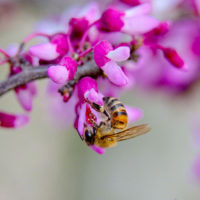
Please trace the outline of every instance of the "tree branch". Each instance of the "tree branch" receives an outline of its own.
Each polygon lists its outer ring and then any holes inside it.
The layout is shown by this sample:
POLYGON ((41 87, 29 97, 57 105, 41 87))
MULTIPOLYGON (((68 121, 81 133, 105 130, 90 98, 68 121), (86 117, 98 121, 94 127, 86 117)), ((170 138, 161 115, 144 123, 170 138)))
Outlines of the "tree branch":
MULTIPOLYGON (((11 90, 21 85, 23 85, 27 83, 32 81, 41 79, 49 77, 47 75, 47 70, 49 66, 39 66, 37 67, 28 67, 26 68, 21 72, 8 78, 8 79, 0 83, 0 96, 1 96, 11 90)), ((78 80, 83 77, 86 76, 96 77, 102 74, 102 71, 96 66, 94 62, 90 62, 86 64, 78 67, 76 74, 74 78, 76 80, 78 80)))

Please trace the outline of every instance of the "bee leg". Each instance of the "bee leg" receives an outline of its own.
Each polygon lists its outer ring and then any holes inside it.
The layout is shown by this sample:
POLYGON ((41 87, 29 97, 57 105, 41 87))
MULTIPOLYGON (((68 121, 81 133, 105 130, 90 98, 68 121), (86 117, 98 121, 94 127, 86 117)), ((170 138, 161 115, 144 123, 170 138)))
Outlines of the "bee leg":
POLYGON ((101 121, 98 127, 101 127, 106 126, 106 122, 105 121, 101 121))
POLYGON ((105 110, 104 106, 102 106, 98 104, 93 102, 87 101, 92 107, 92 108, 98 112, 100 112, 104 114, 108 119, 109 120, 110 120, 110 116, 106 110, 105 110))
POLYGON ((110 116, 106 110, 105 110, 104 106, 101 106, 95 103, 92 103, 92 107, 97 111, 102 113, 107 117, 108 121, 110 120, 110 116))
POLYGON ((94 128, 97 128, 98 126, 94 120, 91 121, 91 122, 94 128))

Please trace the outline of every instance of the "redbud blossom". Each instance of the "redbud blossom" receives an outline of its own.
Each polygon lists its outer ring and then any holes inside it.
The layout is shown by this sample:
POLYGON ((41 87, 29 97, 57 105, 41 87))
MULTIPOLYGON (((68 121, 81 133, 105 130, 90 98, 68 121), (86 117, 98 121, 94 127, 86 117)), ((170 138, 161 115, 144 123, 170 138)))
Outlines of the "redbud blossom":
MULTIPOLYGON (((36 85, 34 82, 30 82, 30 83, 25 84, 17 87, 14 89, 17 99, 22 108, 27 111, 31 111, 33 106, 33 100, 36 95, 37 91, 36 85)), ((21 66, 16 66, 11 63, 10 66, 10 71, 9 75, 10 77, 15 75, 21 72, 23 70, 19 67, 21 66)), ((9 47, 7 51, 10 56, 15 56, 17 52, 19 46, 13 45, 9 47)), ((22 54, 27 63, 33 64, 34 60, 29 54, 25 53, 22 54)))
POLYGON ((37 57, 40 59, 49 61, 52 60, 56 59, 56 58, 65 54, 68 52, 68 48, 67 35, 65 34, 55 34, 52 38, 50 42, 46 43, 39 44, 31 47, 29 49, 29 53, 33 56, 37 57))
MULTIPOLYGON (((80 101, 78 104, 79 110, 79 114, 77 120, 77 130, 81 137, 83 137, 84 132, 85 128, 85 125, 92 126, 91 122, 90 121, 91 119, 95 120, 97 124, 100 122, 100 114, 93 110, 90 106, 86 101, 88 100, 92 102, 99 103, 97 104, 103 105, 103 99, 102 101, 103 95, 99 93, 98 94, 97 84, 95 80, 89 77, 85 77, 80 80, 77 86, 78 92, 78 94, 80 101)), ((97 145, 93 145, 89 147, 100 154, 104 153, 105 151, 104 149, 96 146, 97 145)))
POLYGON ((126 11, 122 11, 114 8, 109 8, 102 14, 101 21, 101 28, 106 31, 120 31, 131 35, 138 34, 146 33, 147 32, 158 26, 159 24, 158 20, 148 15, 151 9, 151 7, 149 4, 145 3, 127 10, 126 11))
POLYGON ((20 86, 16 88, 15 89, 16 95, 19 102, 23 108, 27 111, 31 111, 32 109, 33 103, 33 99, 36 95, 37 94, 37 90, 36 86, 34 82, 29 82, 31 83, 28 83, 22 86, 20 86))
POLYGON ((82 6, 80 10, 77 14, 78 19, 79 18, 83 18, 84 17, 87 21, 88 19, 89 24, 93 23, 94 22, 99 19, 100 15, 100 11, 99 4, 96 2, 91 2, 89 3, 85 6, 82 8, 82 6))
POLYGON ((54 65, 49 67, 47 72, 50 79, 56 83, 59 84, 63 84, 68 80, 69 74, 69 73, 65 66, 59 65, 54 65))
POLYGON ((97 153, 100 154, 100 155, 105 153, 105 149, 103 148, 101 148, 95 145, 93 145, 89 147, 91 148, 91 149, 97 153))
POLYGON ((78 92, 78 96, 80 100, 82 103, 85 102, 85 94, 92 89, 96 91, 96 92, 98 91, 97 86, 97 84, 95 80, 90 77, 86 77, 82 78, 78 83, 77 86, 78 92))
POLYGON ((21 127, 25 125, 29 122, 29 120, 28 116, 24 115, 15 115, 2 112, 0 112, 0 126, 6 128, 17 128, 21 127))
POLYGON ((179 69, 183 70, 187 70, 187 66, 184 62, 183 60, 178 54, 175 49, 169 48, 162 48, 162 50, 166 59, 174 66, 179 69))
MULTIPOLYGON (((160 22, 150 14, 152 6, 150 0, 117 0, 111 5, 101 5, 101 9, 97 3, 91 3, 83 7, 75 7, 67 11, 62 15, 47 21, 42 24, 42 30, 39 35, 47 36, 48 41, 43 43, 31 46, 27 52, 23 47, 29 40, 39 34, 32 34, 23 41, 21 48, 8 56, 4 55, 3 50, 0 50, 3 57, 10 66, 10 70, 9 79, 14 78, 27 73, 29 77, 25 77, 24 81, 20 86, 18 81, 13 88, 22 107, 29 112, 32 108, 32 100, 36 92, 34 82, 28 82, 40 78, 46 77, 46 72, 54 88, 51 92, 51 99, 56 105, 54 111, 57 119, 60 113, 65 124, 71 120, 79 135, 84 141, 86 128, 91 129, 102 122, 108 122, 108 116, 106 116, 92 107, 92 102, 104 106, 103 96, 118 97, 122 91, 129 90, 136 85, 143 85, 152 88, 162 85, 166 86, 172 90, 177 87, 181 88, 188 85, 196 80, 199 60, 193 58, 194 51, 199 58, 199 46, 196 41, 198 41, 199 29, 198 23, 192 26, 190 34, 185 34, 183 27, 175 35, 172 30, 179 29, 179 25, 173 23, 165 22, 160 22), (175 68, 183 69, 187 68, 185 62, 190 63, 191 72, 186 73, 175 68), (181 48, 177 50, 176 40, 182 38, 180 44, 184 44, 181 48), (185 55, 184 62, 177 52, 181 55, 185 55), (195 38, 187 36, 194 33, 195 38), (189 57, 186 50, 191 50, 189 57), (189 37, 191 41, 184 43, 189 37), (163 52, 164 56, 160 53, 160 49, 163 52), (171 67, 173 64, 176 68, 171 67)), ((1 126, 6 127, 16 127, 28 123, 28 117, 21 115, 13 115, 4 113, 0 113, 1 126)), ((128 122, 131 123, 141 119, 143 112, 138 108, 125 106, 128 116, 128 122)), ((103 154, 106 150, 95 145, 91 145, 90 148, 99 154, 103 154)), ((3 59, 0 63, 4 63, 3 59)))
POLYGON ((168 22, 162 22, 155 28, 149 32, 145 33, 144 42, 146 44, 150 44, 154 45, 154 44, 159 42, 160 39, 163 39, 163 35, 164 36, 169 32, 171 23, 167 21, 168 22))
POLYGON ((49 77, 50 77, 52 81, 59 84, 63 84, 68 80, 74 79, 73 78, 76 72, 77 68, 77 62, 73 59, 70 57, 66 57, 68 56, 64 57, 63 58, 60 62, 59 65, 54 65, 49 67, 47 72, 49 77))
POLYGON ((83 35, 84 33, 87 29, 89 25, 89 21, 84 17, 82 18, 72 18, 69 23, 70 27, 72 31, 70 35, 71 35, 71 39, 73 40, 74 39, 80 39, 83 35))
POLYGON ((124 61, 128 59, 130 55, 130 51, 129 47, 125 46, 121 46, 113 50, 113 49, 112 45, 108 42, 106 41, 101 41, 95 46, 94 51, 94 59, 97 65, 98 66, 102 69, 107 76, 111 82, 119 86, 123 86, 127 84, 128 83, 128 79, 121 68, 116 62, 124 61))
POLYGON ((122 2, 127 4, 131 6, 135 6, 141 4, 145 2, 148 2, 150 0, 121 0, 122 2))
POLYGON ((198 0, 191 0, 193 4, 194 9, 197 15, 200 15, 200 1, 198 0))

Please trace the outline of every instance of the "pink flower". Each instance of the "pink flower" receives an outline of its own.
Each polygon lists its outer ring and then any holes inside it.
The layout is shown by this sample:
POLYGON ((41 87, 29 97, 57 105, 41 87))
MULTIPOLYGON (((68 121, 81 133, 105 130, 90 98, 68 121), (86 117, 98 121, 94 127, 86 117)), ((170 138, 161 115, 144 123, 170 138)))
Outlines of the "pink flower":
POLYGON ((21 127, 25 125, 29 122, 29 120, 28 116, 24 115, 17 115, 5 113, 4 112, 0 112, 0 126, 6 128, 17 128, 21 127))
POLYGON ((103 97, 99 94, 98 96, 98 93, 97 84, 95 80, 89 77, 84 77, 79 81, 77 85, 77 89, 79 100, 80 103, 78 103, 79 107, 80 107, 78 121, 78 131, 81 136, 83 136, 84 132, 84 126, 85 122, 87 125, 88 118, 87 120, 88 115, 86 114, 87 106, 89 106, 87 102, 86 104, 86 101, 89 95, 90 100, 98 99, 97 101, 103 105, 103 103, 102 98, 100 102, 100 98, 103 97))
MULTIPOLYGON (((198 79, 200 70, 199 67, 199 57, 200 53, 199 48, 200 40, 198 39, 199 33, 199 22, 195 20, 182 20, 172 24, 170 29, 164 36, 159 38, 159 45, 156 42, 153 46, 152 43, 148 43, 140 47, 136 52, 139 56, 138 62, 132 62, 132 76, 134 76, 136 81, 136 85, 138 85, 147 88, 147 89, 154 88, 165 90, 167 89, 168 92, 177 94, 177 92, 182 92, 187 90, 194 81, 198 79), (163 54, 161 54, 157 48, 161 43, 160 49, 163 54)), ((127 67, 127 63, 125 63, 124 67, 127 67)))
POLYGON ((33 56, 40 58, 38 59, 46 60, 48 61, 53 60, 59 57, 64 55, 68 52, 68 48, 67 35, 65 34, 55 34, 52 38, 50 42, 40 44, 33 46, 32 45, 29 49, 29 53, 33 56))
POLYGON ((104 96, 99 93, 93 88, 91 89, 86 91, 84 95, 85 99, 87 99, 91 102, 98 103, 96 104, 103 105, 103 100, 102 102, 103 97, 104 96))
POLYGON ((106 31, 120 31, 131 35, 138 34, 142 34, 147 32, 158 26, 159 24, 158 20, 157 20, 153 17, 147 15, 150 11, 151 10, 151 6, 149 4, 145 3, 127 10, 125 11, 121 11, 114 8, 109 8, 102 14, 101 21, 101 28, 106 31))
POLYGON ((131 6, 135 6, 141 4, 145 2, 148 2, 150 0, 121 0, 122 2, 127 4, 131 6))
POLYGON ((191 0, 192 3, 195 11, 196 13, 196 14, 200 15, 200 1, 198 0, 191 0))
POLYGON ((184 62, 183 60, 178 54, 175 49, 171 48, 162 47, 161 50, 162 50, 165 57, 172 65, 179 69, 184 70, 182 71, 187 71, 188 67, 187 66, 184 62))
POLYGON ((100 11, 99 6, 97 3, 93 2, 87 5, 76 12, 78 13, 75 18, 74 15, 69 21, 69 33, 71 42, 73 45, 74 49, 78 49, 77 48, 79 45, 82 46, 84 41, 87 40, 92 41, 96 39, 97 33, 96 28, 93 26, 95 23, 100 17, 100 11), (82 41, 81 44, 78 42, 82 41))
POLYGON ((105 149, 97 146, 95 145, 93 145, 89 147, 91 148, 91 149, 97 153, 101 155, 105 153, 105 149))
MULTIPOLYGON (((78 92, 79 102, 77 105, 78 116, 75 124, 77 124, 75 126, 77 129, 80 136, 83 137, 85 128, 85 125, 90 126, 92 126, 91 122, 91 118, 96 121, 97 125, 100 121, 100 113, 94 111, 86 101, 87 100, 103 105, 103 99, 102 101, 103 95, 99 93, 98 94, 97 84, 95 80, 89 77, 83 77, 79 82, 77 86, 78 92)), ((99 154, 105 153, 104 152, 106 151, 102 148, 98 147, 95 145, 89 147, 99 154)))
POLYGON ((80 100, 82 103, 85 102, 85 94, 92 89, 96 91, 96 92, 98 91, 97 86, 97 84, 95 80, 90 77, 86 77, 82 78, 78 83, 77 86, 78 92, 78 96, 80 100))
POLYGON ((164 21, 166 22, 161 22, 158 26, 149 32, 145 33, 144 38, 144 42, 145 44, 149 44, 153 45, 157 43, 161 40, 162 40, 165 35, 169 32, 171 25, 172 24, 168 21, 164 21))
POLYGON ((77 62, 73 59, 70 57, 66 57, 68 56, 64 57, 63 58, 59 64, 60 65, 54 65, 49 67, 47 72, 49 77, 50 77, 52 81, 59 84, 63 84, 67 81, 73 79, 77 69, 77 62))
POLYGON ((84 17, 87 19, 90 24, 94 22, 100 18, 100 10, 99 6, 97 2, 92 2, 88 3, 85 7, 81 8, 80 13, 79 11, 78 16, 79 18, 84 17))
POLYGON ((75 39, 79 39, 83 36, 84 32, 88 29, 89 23, 89 21, 84 17, 80 18, 72 18, 69 23, 71 30, 72 30, 70 36, 71 36, 71 40, 75 39))
MULTIPOLYGON (((31 82, 24 85, 17 87, 14 89, 17 99, 19 103, 22 107, 23 109, 27 111, 31 111, 32 110, 33 100, 37 93, 37 89, 35 83, 33 82, 31 82)), ((11 65, 10 68, 10 72, 9 76, 12 76, 17 74, 21 72, 22 70, 19 66, 15 66, 11 65)), ((8 52, 10 56, 12 56, 16 55, 18 48, 18 46, 14 45, 13 45, 9 47, 7 51, 8 52)), ((33 64, 34 61, 31 56, 26 53, 24 53, 23 56, 26 61, 31 64, 33 64)))
POLYGON ((54 65, 50 67, 49 67, 47 72, 49 77, 50 77, 51 80, 58 84, 64 84, 68 79, 68 75, 69 75, 68 71, 65 66, 58 65, 54 65))
POLYGON ((15 87, 15 91, 18 101, 24 109, 24 110, 29 111, 33 110, 32 109, 33 102, 33 98, 35 97, 37 93, 37 89, 35 84, 34 82, 30 82, 30 83, 25 84, 27 85, 20 86, 16 88, 15 87))
POLYGON ((123 86, 127 84, 128 83, 128 79, 126 75, 124 73, 121 68, 116 62, 119 62, 124 61, 128 59, 130 55, 130 51, 129 47, 125 46, 121 46, 113 50, 113 48, 111 44, 109 42, 105 41, 100 41, 94 48, 94 59, 97 65, 98 66, 104 71, 110 81, 115 84, 119 86, 123 86))
MULTIPOLYGON (((101 7, 96 3, 91 3, 84 7, 75 7, 71 8, 62 15, 54 17, 46 23, 41 24, 43 31, 37 32, 30 35, 24 39, 22 44, 26 44, 33 38, 40 36, 44 36, 48 41, 31 46, 28 51, 22 48, 18 55, 12 52, 12 56, 7 56, 1 48, 0 52, 5 60, 1 60, 0 64, 6 62, 10 64, 10 76, 29 70, 28 65, 26 69, 26 62, 33 66, 43 65, 48 66, 47 74, 50 79, 51 88, 50 90, 52 103, 55 104, 54 115, 58 120, 66 125, 71 120, 79 135, 91 149, 100 154, 105 153, 105 148, 101 148, 95 144, 90 137, 92 133, 95 134, 95 129, 101 122, 105 122, 108 117, 106 112, 102 113, 93 108, 95 103, 104 106, 103 96, 119 97, 121 91, 125 91, 142 82, 150 86, 169 81, 168 79, 176 77, 175 73, 169 74, 171 69, 181 72, 175 68, 184 69, 185 63, 174 48, 166 48, 167 45, 162 43, 164 37, 170 32, 168 22, 161 23, 150 15, 151 9, 151 4, 150 0, 117 0, 108 5, 104 2, 101 2, 101 7), (98 74, 93 73, 93 68, 91 74, 87 73, 92 66, 86 64, 95 62, 101 70, 97 70, 98 74), (105 10, 100 14, 100 8, 105 10), (70 80, 71 85, 65 85, 70 80), (95 74, 96 79, 92 79, 95 74), (169 65, 170 70, 166 69, 169 65), (57 117, 60 113, 61 118, 57 117)), ((28 111, 32 109, 32 100, 36 93, 34 83, 30 83, 14 88, 18 99, 23 108, 28 111)), ((7 127, 17 127, 27 122, 27 118, 22 115, 14 115, 2 113, 0 116, 2 126, 7 127)), ((128 123, 137 121, 143 116, 143 112, 138 108, 125 106, 128 114, 128 123)), ((193 49, 198 55, 198 46, 193 45, 193 49)), ((36 77, 29 76, 31 79, 36 77)), ((177 84, 169 84, 173 86, 177 84)))

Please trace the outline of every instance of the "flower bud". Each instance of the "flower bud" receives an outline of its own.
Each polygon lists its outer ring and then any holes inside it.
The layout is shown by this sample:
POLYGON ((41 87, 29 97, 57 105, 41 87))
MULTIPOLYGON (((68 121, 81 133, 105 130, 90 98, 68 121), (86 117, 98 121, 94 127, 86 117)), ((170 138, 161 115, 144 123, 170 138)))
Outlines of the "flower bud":
POLYGON ((2 112, 0 112, 0 126, 6 128, 18 128, 25 125, 29 122, 29 120, 28 116, 24 115, 18 115, 10 114, 2 112))
POLYGON ((175 49, 171 48, 164 48, 163 46, 162 50, 166 59, 174 66, 179 69, 183 70, 187 70, 187 66, 185 64, 183 60, 176 51, 175 49))
POLYGON ((68 52, 68 47, 67 36, 64 34, 55 34, 51 41, 47 43, 43 43, 41 44, 35 45, 29 48, 29 53, 33 56, 37 57, 40 59, 49 61, 52 60, 56 59, 56 58, 65 54, 68 52))
POLYGON ((130 48, 126 46, 121 46, 117 48, 114 51, 112 46, 109 42, 105 41, 100 41, 94 48, 94 59, 97 65, 98 66, 102 69, 107 76, 110 81, 116 85, 121 86, 123 86, 127 84, 128 83, 128 79, 119 65, 117 65, 116 61, 123 61, 128 59, 130 55, 130 48))

